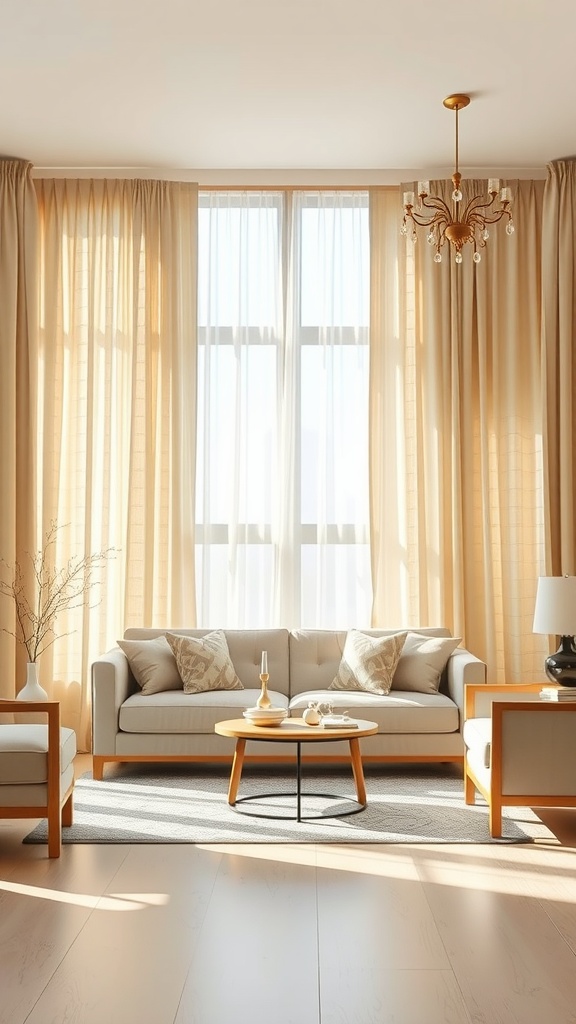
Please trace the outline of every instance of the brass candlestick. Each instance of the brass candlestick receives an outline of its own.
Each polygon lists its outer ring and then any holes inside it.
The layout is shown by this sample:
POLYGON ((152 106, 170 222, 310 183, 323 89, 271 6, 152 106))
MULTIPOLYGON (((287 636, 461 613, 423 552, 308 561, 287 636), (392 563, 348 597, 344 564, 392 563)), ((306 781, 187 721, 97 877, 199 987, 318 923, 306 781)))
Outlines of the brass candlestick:
POLYGON ((260 673, 261 687, 261 693, 256 703, 256 707, 267 709, 271 707, 271 701, 267 689, 269 674, 267 673, 260 673))

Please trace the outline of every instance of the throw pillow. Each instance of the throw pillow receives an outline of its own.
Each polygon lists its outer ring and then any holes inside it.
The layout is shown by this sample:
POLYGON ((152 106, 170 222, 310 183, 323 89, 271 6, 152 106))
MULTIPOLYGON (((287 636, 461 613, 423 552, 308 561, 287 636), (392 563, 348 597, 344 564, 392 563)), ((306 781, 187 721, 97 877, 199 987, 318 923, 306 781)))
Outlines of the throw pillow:
POLYGON ((347 635, 341 662, 336 676, 328 689, 347 690, 361 690, 378 695, 385 695, 390 691, 393 675, 399 660, 407 633, 401 633, 380 637, 369 636, 357 630, 349 630, 347 635))
POLYGON ((197 693, 215 690, 244 688, 236 673, 230 657, 227 642, 223 631, 215 630, 199 638, 167 633, 166 638, 174 654, 179 672, 183 682, 185 693, 197 693))
POLYGON ((438 691, 441 675, 451 654, 460 643, 462 638, 444 637, 433 637, 409 631, 392 681, 392 689, 434 694, 438 691))
POLYGON ((161 636, 157 638, 145 640, 118 640, 118 645, 125 653, 134 676, 144 695, 148 695, 169 690, 182 689, 182 682, 172 650, 165 637, 161 636))

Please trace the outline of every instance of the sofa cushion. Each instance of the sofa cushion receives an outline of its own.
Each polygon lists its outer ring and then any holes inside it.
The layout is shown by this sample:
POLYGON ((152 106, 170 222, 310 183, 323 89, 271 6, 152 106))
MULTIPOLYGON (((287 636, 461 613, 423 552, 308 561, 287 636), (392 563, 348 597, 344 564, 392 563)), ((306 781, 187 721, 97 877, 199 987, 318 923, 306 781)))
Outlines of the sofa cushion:
MULTIPOLYGON (((204 733, 213 734, 215 724, 220 721, 240 718, 245 709, 255 705, 261 689, 242 689, 238 690, 220 690, 186 695, 182 690, 159 693, 145 698, 141 693, 131 695, 120 707, 119 726, 121 731, 139 734, 185 734, 204 733)), ((274 706, 288 707, 288 698, 283 694, 270 690, 269 695, 274 706)))
POLYGON ((461 638, 445 637, 431 637, 415 632, 408 632, 392 681, 391 690, 412 691, 427 693, 436 693, 439 687, 442 673, 451 654, 461 642, 461 638))
POLYGON ((184 693, 197 693, 215 690, 228 690, 243 689, 243 685, 237 675, 231 660, 225 635, 222 630, 216 630, 199 639, 170 633, 166 633, 166 638, 175 656, 178 670, 183 682, 184 693))
MULTIPOLYGON (((290 632, 289 641, 290 696, 313 690, 326 690, 336 675, 341 661, 347 634, 345 630, 298 629, 290 632)), ((411 630, 427 636, 437 636, 450 637, 450 631, 442 627, 418 627, 411 630)), ((402 629, 373 629, 361 628, 364 635, 378 637, 388 636, 400 632, 408 632, 408 628, 402 629)), ((237 662, 233 649, 229 631, 226 631, 232 658, 239 675, 245 681, 240 666, 237 662)), ((278 672, 273 674, 270 668, 271 678, 276 683, 278 672)), ((276 684, 274 688, 287 692, 283 686, 276 684)), ((266 644, 268 648, 270 665, 270 643, 267 639, 266 644)))
POLYGON ((375 637, 367 635, 358 630, 353 629, 348 631, 342 657, 338 671, 329 688, 337 690, 360 690, 379 695, 387 694, 390 690, 394 673, 398 664, 407 633, 399 633, 383 637, 375 637))
POLYGON ((165 636, 161 636, 153 639, 137 640, 119 640, 118 645, 127 657, 133 675, 143 694, 147 695, 168 690, 182 689, 183 685, 174 654, 165 636))
MULTIPOLYGON (((260 687, 259 676, 262 650, 266 650, 268 654, 268 664, 270 677, 269 686, 282 693, 289 695, 289 631, 285 629, 223 629, 228 646, 230 657, 237 675, 246 688, 260 687)), ((169 628, 127 627, 123 639, 131 640, 151 639, 168 633, 192 637, 203 637, 213 631, 209 629, 189 629, 175 626, 169 628)), ((344 641, 337 651, 334 668, 326 681, 326 686, 333 677, 340 659, 344 641)), ((311 688, 309 685, 301 688, 311 688)))
MULTIPOLYGON (((348 712, 351 717, 377 722, 380 733, 399 734, 436 734, 458 732, 460 716, 458 707, 450 698, 440 693, 428 694, 413 692, 392 691, 387 695, 378 695, 360 691, 315 690, 298 694, 290 700, 289 706, 291 717, 301 717, 309 702, 331 703, 337 713, 348 712)), ((384 746, 381 752, 386 753, 384 746)))

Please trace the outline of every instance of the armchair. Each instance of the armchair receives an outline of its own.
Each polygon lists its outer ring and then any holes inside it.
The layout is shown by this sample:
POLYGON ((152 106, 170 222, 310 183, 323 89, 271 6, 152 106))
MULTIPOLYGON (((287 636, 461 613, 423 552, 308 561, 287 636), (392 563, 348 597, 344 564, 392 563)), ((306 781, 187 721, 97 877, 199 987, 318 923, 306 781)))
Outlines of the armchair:
POLYGON ((476 791, 480 792, 489 805, 489 830, 492 837, 502 836, 502 807, 507 806, 530 806, 534 807, 559 806, 576 807, 576 702, 565 703, 543 702, 538 695, 543 683, 526 684, 468 684, 466 688, 463 736, 465 748, 464 764, 465 800, 467 804, 474 804, 476 791))
POLYGON ((0 818, 48 818, 48 857, 59 857, 61 852, 61 825, 72 825, 73 805, 74 767, 73 763, 76 752, 76 737, 74 731, 60 726, 60 706, 58 702, 26 702, 15 700, 0 700, 0 713, 17 713, 18 717, 40 712, 47 713, 47 725, 29 724, 0 724, 0 818))

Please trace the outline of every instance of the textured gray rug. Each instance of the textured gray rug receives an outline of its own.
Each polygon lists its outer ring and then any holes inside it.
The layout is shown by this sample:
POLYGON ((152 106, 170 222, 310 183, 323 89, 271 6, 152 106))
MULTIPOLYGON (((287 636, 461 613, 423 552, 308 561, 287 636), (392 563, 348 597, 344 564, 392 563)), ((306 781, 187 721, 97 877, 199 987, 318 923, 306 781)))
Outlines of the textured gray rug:
MULTIPOLYGON (((302 790, 338 795, 330 800, 303 796, 302 814, 322 814, 320 821, 275 820, 244 814, 257 810, 270 814, 295 815, 296 797, 272 797, 240 805, 238 812, 227 805, 228 769, 193 765, 163 766, 142 764, 117 766, 103 782, 96 782, 87 774, 76 782, 74 804, 74 825, 63 829, 63 843, 235 843, 284 842, 335 843, 451 843, 526 842, 553 838, 551 833, 529 808, 505 808, 503 840, 489 840, 487 806, 481 801, 474 807, 464 805, 462 774, 453 766, 410 766, 366 769, 368 807, 350 817, 334 818, 329 815, 347 808, 355 793, 350 771, 304 767, 302 790)), ((246 767, 241 782, 238 797, 264 793, 294 793, 295 775, 289 771, 246 767)), ((48 828, 44 820, 24 839, 25 843, 46 842, 48 828)))

